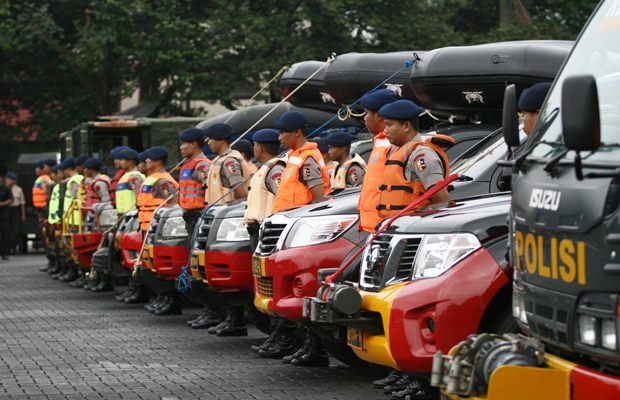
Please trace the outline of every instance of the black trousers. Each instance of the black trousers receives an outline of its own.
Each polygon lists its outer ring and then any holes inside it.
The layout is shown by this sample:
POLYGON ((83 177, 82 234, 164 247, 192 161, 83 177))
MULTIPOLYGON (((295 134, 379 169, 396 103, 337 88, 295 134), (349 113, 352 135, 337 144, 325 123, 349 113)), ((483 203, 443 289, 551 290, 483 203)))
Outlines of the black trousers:
POLYGON ((7 214, 6 210, 2 210, 0 216, 0 256, 6 256, 8 252, 8 246, 11 242, 10 233, 10 219, 7 214))
POLYGON ((197 223, 197 222, 201 215, 201 210, 192 210, 186 211, 183 213, 183 217, 188 235, 190 239, 191 242, 191 238, 193 234, 194 229, 197 223))
POLYGON ((18 245, 21 250, 22 240, 22 231, 21 210, 21 206, 11 207, 8 208, 10 220, 9 227, 9 233, 11 240, 8 245, 10 246, 9 248, 12 252, 18 245))

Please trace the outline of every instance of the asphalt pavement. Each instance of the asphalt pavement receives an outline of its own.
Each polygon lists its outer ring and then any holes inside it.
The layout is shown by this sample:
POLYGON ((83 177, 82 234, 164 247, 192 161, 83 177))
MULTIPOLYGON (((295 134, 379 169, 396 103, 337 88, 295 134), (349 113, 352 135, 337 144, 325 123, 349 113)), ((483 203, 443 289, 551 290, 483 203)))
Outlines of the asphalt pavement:
POLYGON ((147 399, 170 400, 203 399, 361 399, 388 399, 380 392, 371 388, 371 380, 382 377, 383 371, 375 368, 350 368, 333 360, 329 368, 308 368, 285 365, 279 361, 258 358, 249 347, 265 335, 252 327, 247 338, 220 338, 186 327, 185 322, 199 312, 198 308, 185 309, 182 316, 157 317, 144 310, 142 305, 127 305, 116 302, 113 293, 91 293, 51 279, 49 275, 37 270, 47 262, 42 255, 12 256, 8 261, 0 261, 0 399, 147 399))

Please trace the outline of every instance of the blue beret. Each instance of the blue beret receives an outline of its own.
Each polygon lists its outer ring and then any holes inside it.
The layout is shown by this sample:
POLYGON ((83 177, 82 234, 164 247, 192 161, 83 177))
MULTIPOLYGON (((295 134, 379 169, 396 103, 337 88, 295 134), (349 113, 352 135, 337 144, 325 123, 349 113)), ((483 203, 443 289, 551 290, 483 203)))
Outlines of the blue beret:
POLYGON ((45 162, 44 160, 40 160, 35 163, 35 167, 38 168, 43 168, 45 166, 45 162))
POLYGON ((221 140, 230 138, 233 134, 233 130, 229 125, 222 123, 216 123, 205 130, 204 133, 205 136, 212 139, 221 140))
POLYGON ((193 142, 195 141, 202 142, 204 139, 205 132, 202 130, 198 128, 190 128, 185 130, 180 134, 179 139, 184 142, 193 142))
POLYGON ((308 119, 305 114, 297 111, 288 111, 275 120, 273 124, 274 128, 275 128, 281 131, 290 132, 294 131, 300 128, 306 127, 308 123, 308 119))
POLYGON ((137 155, 138 160, 143 162, 145 161, 147 157, 146 155, 146 151, 142 151, 144 152, 139 152, 137 155))
POLYGON ((321 153, 327 153, 329 149, 328 145, 325 139, 321 138, 316 138, 318 139, 311 140, 313 141, 317 144, 318 148, 321 153))
POLYGON ((68 157, 70 158, 66 158, 60 165, 60 169, 64 170, 67 169, 74 168, 76 167, 76 163, 74 158, 72 157, 68 157))
POLYGON ((82 165, 84 164, 86 160, 90 158, 91 157, 85 154, 81 154, 83 155, 79 155, 75 160, 76 165, 82 165))
POLYGON ((56 172, 60 171, 61 167, 60 169, 60 164, 57 164, 53 166, 52 165, 51 172, 56 172))
POLYGON ((168 155, 168 153, 167 149, 161 146, 153 146, 145 151, 147 160, 148 159, 155 160, 160 160, 167 159, 168 155))
POLYGON ((349 146, 353 140, 354 136, 348 133, 344 132, 334 132, 325 138, 327 145, 335 147, 342 147, 349 146))
POLYGON ((47 165, 51 167, 56 165, 57 163, 58 162, 54 159, 47 159, 43 161, 44 165, 47 165))
POLYGON ((83 164, 85 168, 93 169, 97 169, 101 167, 102 165, 101 161, 98 159, 94 157, 91 157, 87 159, 83 164))
POLYGON ((542 82, 534 85, 524 90, 521 94, 518 103, 518 108, 522 111, 528 112, 532 112, 540 109, 549 90, 551 86, 551 82, 542 82))
POLYGON ((253 134, 252 139, 254 142, 263 143, 279 143, 279 133, 277 130, 268 128, 266 129, 262 129, 257 131, 253 134))
POLYGON ((135 150, 131 148, 127 147, 127 148, 117 151, 117 159, 130 160, 138 160, 138 152, 135 150))
POLYGON ((110 153, 113 159, 119 159, 119 154, 122 150, 127 149, 131 148, 130 147, 123 145, 124 146, 120 146, 113 148, 110 152, 110 153))
POLYGON ((401 121, 406 121, 411 120, 417 117, 424 109, 412 101, 408 100, 398 100, 385 105, 380 108, 378 112, 382 116, 386 119, 389 119, 401 121))
POLYGON ((387 89, 376 89, 366 93, 360 100, 360 104, 366 109, 374 111, 378 110, 385 105, 393 102, 399 99, 399 98, 394 91, 387 89))
POLYGON ((240 152, 252 153, 253 151, 253 143, 248 140, 242 139, 240 140, 239 140, 231 146, 231 148, 240 152))
POLYGON ((17 175, 12 171, 8 171, 6 174, 6 178, 11 178, 9 179, 17 180, 17 175))

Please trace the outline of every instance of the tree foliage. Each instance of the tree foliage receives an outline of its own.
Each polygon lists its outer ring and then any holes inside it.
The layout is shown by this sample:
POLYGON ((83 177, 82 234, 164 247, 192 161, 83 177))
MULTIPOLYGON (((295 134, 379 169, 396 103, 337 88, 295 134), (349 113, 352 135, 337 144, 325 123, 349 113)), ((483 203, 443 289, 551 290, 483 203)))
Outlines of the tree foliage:
MULTIPOLYGON (((312 59, 323 60, 331 54, 354 51, 371 52, 430 49, 442 46, 528 38, 574 39, 596 4, 595 0, 438 0, 404 2, 393 0, 366 2, 347 0, 267 0, 261 1, 235 0, 4 0, 0 4, 0 62, 2 66, 0 105, 0 133, 15 135, 37 130, 42 138, 50 138, 82 121, 115 112, 121 98, 140 88, 146 100, 158 102, 160 115, 193 113, 184 106, 191 100, 221 101, 234 108, 237 89, 255 90, 285 64, 312 59), (6 123, 6 118, 21 109, 30 110, 33 117, 16 127, 6 123), (500 15, 505 15, 506 6, 526 12, 526 18, 517 18, 511 23, 502 22, 500 15)), ((271 94, 277 97, 277 90, 272 88, 271 94)))

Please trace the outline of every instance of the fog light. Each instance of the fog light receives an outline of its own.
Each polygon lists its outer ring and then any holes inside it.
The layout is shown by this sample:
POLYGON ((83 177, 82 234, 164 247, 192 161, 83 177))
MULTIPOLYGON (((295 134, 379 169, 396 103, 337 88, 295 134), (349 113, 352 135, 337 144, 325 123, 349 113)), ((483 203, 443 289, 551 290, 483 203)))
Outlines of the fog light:
POLYGON ((616 350, 617 346, 617 340, 616 329, 614 320, 606 319, 602 321, 601 331, 602 341, 602 347, 611 350, 616 350))
POLYGON ((292 290, 295 297, 303 297, 303 291, 304 285, 302 280, 298 277, 294 279, 292 286, 292 290))
POLYGON ((522 293, 513 290, 512 301, 512 309, 513 317, 517 319, 522 323, 527 325, 527 318, 525 310, 525 299, 522 293))
POLYGON ((579 331, 580 341, 586 345, 595 346, 596 344, 596 318, 591 316, 585 315, 579 315, 579 331))

